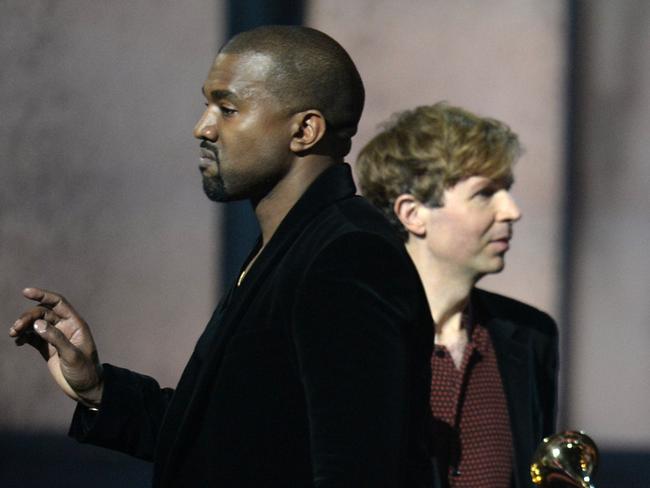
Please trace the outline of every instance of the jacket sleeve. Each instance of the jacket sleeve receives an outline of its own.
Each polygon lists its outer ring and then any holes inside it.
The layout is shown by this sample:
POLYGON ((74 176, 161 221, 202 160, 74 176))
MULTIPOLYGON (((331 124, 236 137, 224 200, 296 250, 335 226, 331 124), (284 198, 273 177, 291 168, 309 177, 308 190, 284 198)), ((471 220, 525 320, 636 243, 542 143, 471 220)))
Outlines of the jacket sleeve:
POLYGON ((152 461, 157 438, 165 411, 173 393, 173 389, 161 388, 153 378, 107 364, 103 366, 104 378, 104 390, 100 410, 95 412, 80 404, 76 408, 69 432, 70 436, 83 443, 88 443, 116 450, 148 461, 152 461))
POLYGON ((413 378, 410 373, 413 360, 409 343, 413 328, 414 298, 418 296, 408 266, 408 257, 382 238, 365 233, 352 233, 339 238, 325 248, 306 270, 299 285, 292 329, 309 415, 314 484, 317 488, 351 486, 391 487, 403 485, 404 456, 407 450, 409 414, 413 378))
POLYGON ((546 332, 544 344, 542 351, 540 363, 538 370, 540 375, 538 381, 541 390, 542 412, 543 416, 542 423, 542 430, 544 438, 554 433, 556 429, 557 403, 558 393, 558 371, 559 355, 558 332, 557 326, 553 320, 548 315, 544 314, 545 325, 544 329, 546 332))

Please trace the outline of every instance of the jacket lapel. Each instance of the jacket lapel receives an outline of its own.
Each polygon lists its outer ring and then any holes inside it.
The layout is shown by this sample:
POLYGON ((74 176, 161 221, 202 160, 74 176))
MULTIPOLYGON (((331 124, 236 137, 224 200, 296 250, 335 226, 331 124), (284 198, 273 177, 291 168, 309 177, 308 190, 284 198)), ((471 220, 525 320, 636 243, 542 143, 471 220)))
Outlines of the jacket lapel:
POLYGON ((530 368, 526 338, 519 335, 520 331, 516 324, 510 320, 498 317, 490 308, 490 304, 478 293, 474 293, 475 300, 480 304, 481 319, 488 330, 496 353, 498 365, 506 398, 510 420, 513 444, 513 469, 515 480, 515 486, 522 487, 531 485, 526 482, 529 476, 527 468, 530 459, 518 459, 526 456, 530 449, 530 440, 533 435, 532 417, 533 419, 532 404, 533 399, 530 384, 533 373, 530 368), (519 467, 526 467, 525 471, 519 467))
POLYGON ((219 303, 200 338, 188 363, 185 367, 171 402, 167 409, 157 442, 153 480, 153 486, 170 487, 170 476, 171 468, 176 465, 174 461, 178 459, 178 451, 180 435, 186 428, 191 412, 190 406, 196 405, 196 398, 199 391, 197 387, 204 369, 206 350, 214 340, 228 304, 231 300, 233 290, 230 288, 219 303))
MULTIPOLYGON (((352 197, 355 192, 350 166, 346 164, 337 164, 325 170, 312 184, 285 217, 267 245, 261 252, 239 287, 233 283, 224 302, 224 306, 217 309, 199 342, 208 342, 199 346, 205 347, 205 364, 201 364, 194 373, 190 388, 183 388, 183 398, 177 399, 185 403, 173 412, 182 417, 176 424, 175 432, 170 432, 166 440, 171 442, 168 452, 163 455, 161 480, 168 480, 175 467, 182 457, 182 452, 193 432, 193 427, 198 426, 201 418, 200 410, 204 405, 214 377, 218 372, 225 348, 260 287, 301 231, 320 211, 339 200, 352 197)), ((245 269, 246 264, 255 256, 261 244, 261 238, 257 243, 240 270, 245 269)))
MULTIPOLYGON (((331 204, 354 195, 355 189, 349 165, 345 164, 337 164, 324 171, 312 184, 285 217, 265 248, 264 248, 236 291, 225 315, 224 323, 220 325, 221 333, 221 343, 227 336, 227 332, 239 322, 242 312, 246 310, 257 291, 270 272, 275 269, 278 262, 286 253, 287 249, 293 244, 299 234, 315 215, 331 204)), ((252 259, 260 245, 260 239, 258 243, 240 270, 245 269, 246 264, 252 259)))
MULTIPOLYGON (((267 245, 261 252, 239 287, 234 283, 231 290, 232 298, 226 306, 217 329, 209 355, 210 367, 202 369, 212 372, 217 370, 223 353, 223 349, 239 324, 243 315, 270 273, 274 270, 279 262, 304 228, 321 210, 337 201, 354 195, 355 189, 349 164, 338 164, 327 169, 313 182, 283 220, 267 245)), ((246 265, 255 255, 261 243, 260 239, 240 270, 244 270, 246 265)))

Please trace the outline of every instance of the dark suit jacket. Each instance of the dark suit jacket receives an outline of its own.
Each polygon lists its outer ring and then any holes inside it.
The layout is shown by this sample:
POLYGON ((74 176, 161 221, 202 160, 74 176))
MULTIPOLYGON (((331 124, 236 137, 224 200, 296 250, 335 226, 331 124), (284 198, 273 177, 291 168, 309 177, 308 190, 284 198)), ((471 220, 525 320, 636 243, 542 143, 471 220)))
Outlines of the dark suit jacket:
POLYGON ((116 449, 154 462, 154 486, 159 487, 408 487, 429 486, 431 474, 425 444, 433 328, 424 292, 403 246, 379 212, 355 193, 349 167, 343 164, 330 167, 315 181, 287 215, 239 288, 233 286, 222 300, 198 342, 175 392, 160 388, 152 378, 106 364, 105 389, 100 412, 95 415, 80 406, 75 413, 70 434, 80 440, 116 449))
POLYGON ((543 438, 554 433, 557 390, 558 356, 558 336, 556 324, 546 313, 516 300, 475 288, 470 299, 481 322, 488 330, 493 343, 508 405, 513 441, 514 486, 518 488, 533 487, 530 475, 530 464, 533 453, 543 438))

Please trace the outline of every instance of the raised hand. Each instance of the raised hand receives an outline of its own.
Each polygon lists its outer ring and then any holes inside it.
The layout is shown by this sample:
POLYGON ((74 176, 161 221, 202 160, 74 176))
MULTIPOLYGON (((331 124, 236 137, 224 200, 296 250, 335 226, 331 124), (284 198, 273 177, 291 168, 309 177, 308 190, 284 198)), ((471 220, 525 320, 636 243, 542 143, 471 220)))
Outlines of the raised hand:
POLYGON ((16 338, 16 345, 29 344, 39 351, 41 355, 47 362, 50 372, 57 383, 67 395, 89 407, 99 407, 103 390, 102 373, 95 344, 88 326, 67 301, 59 294, 37 288, 25 288, 22 294, 27 298, 40 303, 23 313, 15 322, 9 331, 9 335, 16 338))

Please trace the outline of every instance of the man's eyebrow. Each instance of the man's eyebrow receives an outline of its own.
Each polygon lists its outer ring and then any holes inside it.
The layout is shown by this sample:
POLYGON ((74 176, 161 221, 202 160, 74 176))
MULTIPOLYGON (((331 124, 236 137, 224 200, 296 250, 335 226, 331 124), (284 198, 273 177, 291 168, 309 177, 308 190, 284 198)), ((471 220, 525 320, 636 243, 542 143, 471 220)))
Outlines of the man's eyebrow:
POLYGON ((210 91, 208 95, 204 87, 202 87, 201 92, 204 97, 214 100, 226 100, 234 102, 238 100, 238 98, 232 91, 219 89, 210 91))
POLYGON ((477 178, 472 182, 471 188, 478 188, 487 186, 495 184, 494 180, 488 177, 481 175, 473 175, 469 178, 475 177, 473 178, 477 178))
POLYGON ((511 186, 514 182, 514 176, 511 174, 504 174, 495 177, 481 176, 479 177, 484 178, 481 182, 477 182, 477 184, 484 184, 502 186, 511 186))

